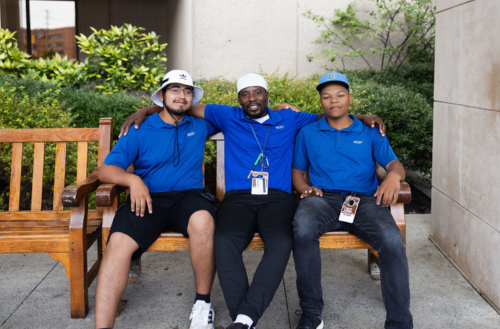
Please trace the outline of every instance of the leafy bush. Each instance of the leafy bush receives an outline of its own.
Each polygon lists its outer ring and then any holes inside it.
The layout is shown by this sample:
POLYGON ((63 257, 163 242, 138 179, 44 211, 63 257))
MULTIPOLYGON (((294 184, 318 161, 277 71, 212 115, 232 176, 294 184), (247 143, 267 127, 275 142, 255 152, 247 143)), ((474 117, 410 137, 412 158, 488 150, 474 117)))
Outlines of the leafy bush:
MULTIPOLYGON (((61 92, 55 88, 49 88, 42 92, 28 92, 24 86, 12 86, 9 82, 5 81, 0 84, 0 129, 21 129, 67 127, 71 127, 71 117, 69 111, 65 110, 63 105, 57 98, 61 92)), ((23 156, 21 174, 21 209, 29 209, 29 200, 33 171, 33 157, 34 143, 25 143, 23 149, 23 156)), ((55 143, 45 143, 45 154, 43 183, 44 189, 44 208, 51 207, 53 193, 52 189, 54 178, 55 150, 55 143)), ((11 144, 2 143, 0 154, 0 204, 3 208, 7 207, 2 203, 8 203, 8 188, 10 179, 12 150, 11 144)), ((76 145, 69 144, 67 148, 68 152, 67 162, 69 177, 65 184, 74 183, 76 172, 76 145)))
POLYGON ((432 105, 434 92, 434 64, 429 63, 407 64, 402 65, 397 71, 392 65, 381 70, 369 69, 346 71, 344 72, 352 83, 362 84, 366 82, 376 82, 388 87, 399 85, 404 87, 416 93, 419 93, 424 96, 427 102, 432 105))
POLYGON ((83 81, 81 72, 83 65, 74 61, 68 60, 67 57, 62 58, 57 52, 49 59, 39 58, 35 59, 23 51, 19 50, 17 41, 14 37, 16 32, 11 32, 7 29, 0 29, 0 74, 11 76, 17 76, 29 79, 38 79, 46 82, 49 81, 55 82, 60 85, 64 84, 77 85, 83 81))
POLYGON ((139 27, 135 27, 129 24, 125 24, 121 27, 111 26, 110 30, 97 30, 93 28, 94 33, 87 37, 82 34, 76 38, 81 51, 89 55, 85 61, 83 69, 87 83, 96 83, 95 88, 106 93, 113 93, 121 90, 134 91, 138 90, 149 91, 157 85, 164 73, 164 68, 160 63, 168 61, 163 51, 168 44, 158 44, 159 37, 154 31, 147 34, 138 32, 146 29, 139 27))
POLYGON ((117 139, 121 124, 125 121, 125 119, 142 107, 150 106, 152 103, 148 97, 138 97, 126 94, 125 92, 119 92, 107 95, 98 92, 94 92, 88 88, 76 89, 69 87, 59 87, 53 83, 23 78, 8 77, 0 75, 0 84, 9 83, 12 87, 16 87, 14 94, 18 97, 22 97, 26 95, 34 98, 37 94, 50 92, 55 99, 57 99, 63 110, 71 114, 71 126, 82 128, 89 127, 98 127, 100 118, 111 117, 114 119, 114 129, 113 131, 114 139, 117 139), (57 90, 57 93, 52 94, 53 90, 57 90))
POLYGON ((113 93, 121 91, 149 91, 155 87, 164 73, 164 63, 167 59, 164 52, 166 44, 158 44, 159 37, 155 32, 145 33, 140 33, 144 28, 126 24, 120 27, 112 26, 110 30, 98 30, 93 29, 94 33, 87 37, 82 34, 76 38, 81 51, 89 55, 83 63, 70 60, 56 53, 50 58, 33 58, 18 48, 17 41, 14 37, 15 33, 5 29, 0 29, 0 74, 57 83, 60 86, 68 86, 72 87, 91 86, 105 93, 113 93))
POLYGON ((407 89, 401 86, 395 86, 387 87, 373 82, 359 85, 354 84, 352 92, 354 99, 359 99, 359 103, 355 103, 353 109, 353 113, 366 114, 374 114, 382 118, 387 126, 387 135, 394 151, 407 170, 414 170, 419 171, 425 174, 430 174, 432 166, 432 145, 433 119, 432 106, 427 103, 425 98, 420 94, 407 89))
POLYGON ((145 97, 137 97, 129 95, 124 92, 119 92, 107 95, 105 94, 93 92, 89 90, 74 90, 70 93, 66 92, 61 95, 65 97, 66 106, 71 112, 74 117, 72 123, 77 127, 98 127, 100 118, 109 117, 113 118, 114 122, 113 133, 113 138, 117 140, 121 124, 131 115, 141 108, 153 105, 149 98, 145 97))
POLYGON ((7 29, 0 29, 0 73, 11 76, 15 76, 27 69, 29 65, 29 60, 30 56, 26 53, 18 49, 17 39, 14 36, 16 32, 11 32, 7 29))

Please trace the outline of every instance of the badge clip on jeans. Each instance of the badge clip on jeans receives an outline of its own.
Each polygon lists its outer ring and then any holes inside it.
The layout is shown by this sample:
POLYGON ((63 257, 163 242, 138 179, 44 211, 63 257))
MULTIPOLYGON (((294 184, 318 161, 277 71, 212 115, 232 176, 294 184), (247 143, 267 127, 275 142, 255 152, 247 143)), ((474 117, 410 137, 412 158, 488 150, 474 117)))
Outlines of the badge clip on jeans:
POLYGON ((251 194, 256 195, 267 195, 268 193, 268 187, 269 173, 267 172, 252 172, 252 183, 251 194))
POLYGON ((349 195, 345 200, 343 204, 339 218, 339 221, 350 223, 353 223, 358 206, 360 202, 360 198, 349 195))

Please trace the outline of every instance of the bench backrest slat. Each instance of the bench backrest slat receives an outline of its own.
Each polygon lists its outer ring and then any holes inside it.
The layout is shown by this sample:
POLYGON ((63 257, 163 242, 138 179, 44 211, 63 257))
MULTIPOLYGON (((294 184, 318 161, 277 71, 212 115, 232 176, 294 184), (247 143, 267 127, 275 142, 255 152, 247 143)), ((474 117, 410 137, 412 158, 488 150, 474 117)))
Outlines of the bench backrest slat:
POLYGON ((224 197, 226 189, 225 184, 224 158, 224 140, 218 140, 217 143, 217 161, 216 184, 216 195, 219 200, 222 201, 224 197))
POLYGON ((19 211, 20 191, 21 176, 22 162, 22 151, 23 144, 17 142, 12 144, 12 154, 11 175, 11 179, 9 201, 9 211, 19 211))
POLYGON ((45 146, 43 142, 35 142, 34 145, 34 158, 33 171, 32 192, 31 207, 31 211, 40 211, 42 202, 43 179, 44 159, 44 148, 45 146))
POLYGON ((78 142, 78 146, 77 165, 77 182, 83 181, 87 176, 87 167, 88 147, 88 143, 86 142, 78 142))
POLYGON ((99 137, 99 130, 96 128, 56 128, 54 129, 10 129, 0 130, 0 141, 12 143, 17 142, 64 142, 97 141, 99 137))
POLYGON ((105 159, 105 158, 109 153, 111 149, 113 125, 111 118, 100 118, 100 124, 98 130, 99 134, 98 141, 99 141, 98 160, 97 166, 101 165, 105 159))
MULTIPOLYGON (((23 159, 23 149, 24 143, 34 143, 33 160, 33 175, 30 211, 38 217, 42 207, 42 197, 45 155, 46 157, 45 143, 56 142, 53 202, 53 211, 63 211, 62 198, 61 198, 65 185, 67 142, 78 142, 77 167, 77 182, 84 180, 87 176, 89 142, 99 142, 97 166, 101 164, 111 148, 113 123, 111 118, 100 119, 99 128, 67 128, 45 129, 0 129, 0 143, 12 143, 12 157, 9 202, 9 212, 18 212, 20 207, 21 185, 21 174, 23 159)), ((0 220, 7 214, 0 214, 0 220)))
POLYGON ((64 189, 65 181, 66 154, 66 142, 56 142, 55 169, 54 183, 53 204, 53 211, 63 211, 62 198, 62 193, 64 189))

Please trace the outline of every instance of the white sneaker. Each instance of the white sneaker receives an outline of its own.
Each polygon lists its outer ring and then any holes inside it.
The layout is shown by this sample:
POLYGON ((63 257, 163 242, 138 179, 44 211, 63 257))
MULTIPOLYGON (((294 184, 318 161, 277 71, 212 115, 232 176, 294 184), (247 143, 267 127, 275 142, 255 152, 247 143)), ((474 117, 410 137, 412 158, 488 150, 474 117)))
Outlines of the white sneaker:
POLYGON ((191 322, 190 329, 214 329, 213 325, 215 318, 215 314, 211 305, 211 303, 207 303, 203 301, 199 300, 193 305, 192 311, 190 317, 191 322))

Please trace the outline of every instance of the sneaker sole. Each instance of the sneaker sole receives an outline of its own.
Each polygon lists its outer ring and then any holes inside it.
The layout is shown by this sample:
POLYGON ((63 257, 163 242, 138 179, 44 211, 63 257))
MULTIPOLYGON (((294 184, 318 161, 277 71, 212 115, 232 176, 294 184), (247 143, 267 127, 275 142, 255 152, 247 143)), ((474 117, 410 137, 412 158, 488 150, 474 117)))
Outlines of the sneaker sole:
POLYGON ((324 322, 322 319, 322 321, 318 326, 316 329, 323 329, 324 327, 324 322))

